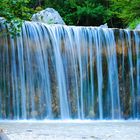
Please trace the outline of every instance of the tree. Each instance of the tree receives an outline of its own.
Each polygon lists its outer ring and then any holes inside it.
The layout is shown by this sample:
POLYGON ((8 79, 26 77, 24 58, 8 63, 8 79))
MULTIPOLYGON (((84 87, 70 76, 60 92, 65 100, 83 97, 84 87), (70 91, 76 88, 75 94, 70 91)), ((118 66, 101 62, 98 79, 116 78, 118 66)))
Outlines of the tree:
MULTIPOLYGON (((12 25, 23 22, 23 20, 30 20, 33 13, 46 8, 51 7, 57 10, 60 14, 68 26, 69 25, 86 25, 97 26, 103 24, 107 22, 110 28, 111 27, 125 27, 129 25, 133 26, 138 22, 140 22, 140 0, 0 0, 1 1, 0 6, 0 16, 4 17, 6 18, 8 23, 12 25)), ((21 24, 18 25, 21 26, 21 24)))
POLYGON ((8 20, 11 20, 16 18, 24 20, 29 20, 33 12, 33 10, 29 7, 28 6, 28 5, 30 1, 28 0, 1 0, 0 9, 1 13, 0 11, 0 16, 4 17, 8 20))
POLYGON ((63 17, 66 24, 71 25, 98 25, 103 24, 106 20, 108 16, 107 12, 107 8, 103 5, 101 4, 103 3, 99 2, 103 0, 58 0, 60 1, 54 0, 55 1, 50 0, 45 2, 44 8, 48 7, 52 7, 59 11, 60 15, 63 17))
POLYGON ((0 9, 1 13, 0 11, 0 16, 5 18, 6 20, 6 22, 5 22, 8 26, 7 25, 9 32, 13 35, 18 34, 20 32, 20 28, 22 25, 23 20, 30 20, 31 16, 33 12, 33 10, 29 7, 28 6, 28 5, 30 1, 28 0, 1 0, 0 9))
POLYGON ((140 21, 140 0, 112 0, 112 4, 111 7, 113 15, 114 15, 123 20, 123 21, 126 26, 129 25, 134 22, 138 20, 140 21))

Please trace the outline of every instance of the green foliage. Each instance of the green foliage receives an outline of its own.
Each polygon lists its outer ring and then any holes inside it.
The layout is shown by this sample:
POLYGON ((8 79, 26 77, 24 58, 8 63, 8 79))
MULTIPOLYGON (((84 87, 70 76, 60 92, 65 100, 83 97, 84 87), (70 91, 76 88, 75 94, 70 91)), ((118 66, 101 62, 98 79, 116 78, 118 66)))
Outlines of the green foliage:
POLYGON ((129 24, 129 28, 131 29, 135 29, 138 24, 140 24, 140 18, 139 18, 137 19, 136 19, 129 24))
POLYGON ((6 20, 5 23, 6 27, 7 25, 8 33, 10 33, 11 36, 12 34, 12 38, 13 37, 20 34, 21 28, 23 21, 21 19, 17 18, 13 18, 13 19, 9 21, 10 20, 6 20))
POLYGON ((131 22, 135 22, 135 19, 136 21, 139 17, 140 19, 140 0, 112 0, 111 10, 113 15, 117 15, 115 16, 123 20, 123 22, 127 25, 131 24, 131 22))
MULTIPOLYGON (((103 24, 107 22, 110 28, 111 27, 125 27, 129 25, 132 29, 138 22, 139 24, 140 14, 140 0, 0 0, 0 16, 5 18, 8 25, 9 29, 12 34, 20 32, 20 28, 24 20, 30 20, 33 13, 40 11, 48 7, 51 7, 57 10, 60 14, 64 20, 67 25, 86 25, 97 26, 103 24)), ((51 20, 50 23, 52 22, 51 20)))
POLYGON ((7 25, 9 32, 13 35, 18 35, 20 31, 20 29, 22 25, 23 20, 30 20, 32 13, 33 15, 33 11, 32 9, 28 7, 29 1, 30 0, 1 0, 0 9, 1 13, 0 11, 0 16, 5 18, 6 20, 5 24, 7 25))
POLYGON ((65 0, 63 1, 59 0, 59 2, 53 1, 55 2, 48 1, 45 3, 45 7, 52 7, 59 11, 60 14, 63 18, 66 23, 66 24, 71 25, 99 25, 104 23, 108 18, 107 8, 98 1, 96 0, 65 0))
POLYGON ((0 11, 0 16, 4 17, 8 20, 10 20, 8 21, 15 19, 13 18, 18 18, 24 20, 29 20, 33 12, 33 10, 29 7, 28 6, 28 5, 30 1, 28 0, 1 0, 0 9, 1 13, 0 11))

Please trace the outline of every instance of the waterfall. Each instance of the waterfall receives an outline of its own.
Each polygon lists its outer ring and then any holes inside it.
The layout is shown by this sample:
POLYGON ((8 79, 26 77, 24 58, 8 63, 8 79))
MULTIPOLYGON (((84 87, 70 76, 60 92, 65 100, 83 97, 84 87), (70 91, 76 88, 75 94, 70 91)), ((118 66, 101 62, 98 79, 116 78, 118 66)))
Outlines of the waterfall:
POLYGON ((0 119, 64 119, 125 119, 140 119, 140 32, 136 31, 124 30, 96 27, 80 27, 60 25, 49 25, 32 22, 25 22, 23 25, 19 36, 13 37, 7 33, 7 29, 4 25, 0 24, 0 103, 0 119))

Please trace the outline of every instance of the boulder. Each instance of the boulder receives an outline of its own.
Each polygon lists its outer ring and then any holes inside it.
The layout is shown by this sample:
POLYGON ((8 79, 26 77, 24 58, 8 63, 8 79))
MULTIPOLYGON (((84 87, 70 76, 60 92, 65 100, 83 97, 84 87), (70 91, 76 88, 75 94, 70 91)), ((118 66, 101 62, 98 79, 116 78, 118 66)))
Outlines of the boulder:
POLYGON ((106 22, 104 25, 101 25, 98 27, 103 28, 108 28, 108 26, 106 22))
MULTIPOLYGON (((0 17, 0 33, 2 33, 3 35, 3 31, 5 31, 5 24, 4 24, 6 21, 6 19, 2 17, 0 17)), ((0 34, 0 35, 1 35, 1 34, 0 34)))
POLYGON ((140 24, 138 24, 135 29, 136 30, 140 30, 140 24))
POLYGON ((4 23, 6 21, 5 18, 1 17, 0 18, 0 23, 4 23))
POLYGON ((46 8, 46 9, 41 11, 37 13, 32 16, 31 20, 37 22, 42 22, 48 24, 63 24, 64 26, 65 23, 58 12, 52 8, 46 8))
POLYGON ((0 140, 10 140, 7 135, 3 132, 3 129, 0 129, 0 140))

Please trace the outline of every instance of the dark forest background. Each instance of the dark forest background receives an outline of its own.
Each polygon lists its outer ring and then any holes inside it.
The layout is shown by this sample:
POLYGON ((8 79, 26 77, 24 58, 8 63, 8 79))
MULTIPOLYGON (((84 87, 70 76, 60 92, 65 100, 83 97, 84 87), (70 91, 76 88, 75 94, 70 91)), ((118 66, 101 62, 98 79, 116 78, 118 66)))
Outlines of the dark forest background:
POLYGON ((33 13, 35 13, 39 11, 48 7, 51 7, 58 11, 64 20, 67 25, 71 25, 90 26, 99 26, 99 25, 107 23, 109 27, 116 28, 126 28, 128 27, 132 29, 139 23, 140 23, 140 0, 0 0, 0 15, 1 17, 5 17, 9 22, 17 22, 25 20, 30 20, 33 13))

